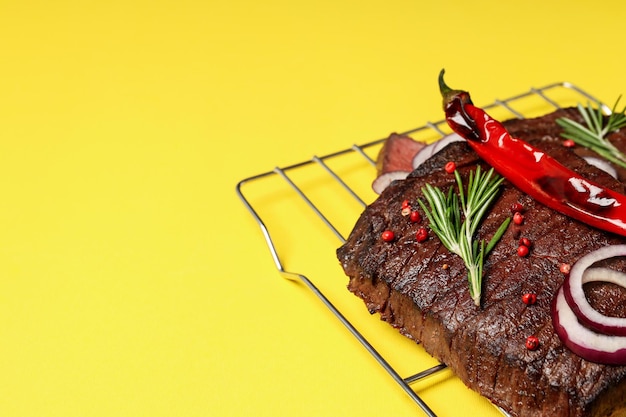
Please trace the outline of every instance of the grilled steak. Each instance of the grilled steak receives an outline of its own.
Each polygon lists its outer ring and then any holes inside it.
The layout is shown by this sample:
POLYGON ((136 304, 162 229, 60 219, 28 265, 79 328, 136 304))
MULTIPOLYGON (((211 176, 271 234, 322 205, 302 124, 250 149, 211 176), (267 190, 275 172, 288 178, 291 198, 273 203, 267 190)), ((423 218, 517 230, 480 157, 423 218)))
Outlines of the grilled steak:
MULTIPOLYGON (((448 161, 455 161, 464 179, 479 164, 483 164, 463 141, 450 145, 413 172, 405 180, 393 182, 361 215, 346 242, 337 251, 338 258, 349 279, 348 289, 363 300, 371 314, 379 313, 380 317, 423 346, 430 354, 449 366, 463 382, 514 416, 587 417, 626 415, 626 366, 607 366, 586 361, 565 348, 553 329, 550 312, 552 299, 564 278, 559 266, 563 263, 573 264, 584 254, 606 245, 626 243, 626 239, 594 229, 540 205, 505 181, 500 194, 478 232, 480 238, 489 240, 503 220, 511 215, 510 207, 519 201, 524 207, 524 224, 511 224, 485 261, 481 307, 476 307, 469 294, 466 271, 461 259, 447 250, 431 230, 426 242, 418 243, 415 232, 421 227, 429 228, 427 218, 419 208, 424 220, 418 225, 401 214, 402 202, 407 199, 415 210, 425 184, 441 187, 444 192, 455 184, 454 175, 446 174, 443 168, 448 161), (518 241, 525 236, 533 243, 530 254, 524 258, 517 255, 518 241), (525 342, 529 335, 537 336, 540 343, 536 350, 526 349, 525 342), (537 293, 537 304, 525 305, 521 296, 526 293, 537 293), (382 241, 381 233, 391 229, 396 235, 392 242, 382 241)), ((626 191, 624 185, 604 172, 588 164, 571 149, 563 146, 555 119, 566 114, 575 117, 575 110, 567 108, 537 119, 514 120, 504 123, 512 134, 533 144, 570 168, 599 183, 622 193, 626 191)), ((605 283, 595 283, 586 287, 590 299, 598 309, 626 316, 626 291, 605 283)))

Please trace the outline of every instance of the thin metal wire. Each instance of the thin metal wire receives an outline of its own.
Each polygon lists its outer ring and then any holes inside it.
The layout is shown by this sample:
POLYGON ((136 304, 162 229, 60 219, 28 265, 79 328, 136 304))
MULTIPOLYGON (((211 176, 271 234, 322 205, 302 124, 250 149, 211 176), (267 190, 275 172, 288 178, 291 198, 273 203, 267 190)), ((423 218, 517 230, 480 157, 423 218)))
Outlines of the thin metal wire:
MULTIPOLYGON (((333 170, 329 166, 325 161, 351 154, 360 155, 368 165, 375 166, 375 161, 366 153, 367 149, 384 143, 385 138, 360 145, 353 145, 349 148, 319 157, 315 156, 308 160, 249 177, 240 181, 236 187, 236 192, 261 229, 275 266, 283 277, 290 280, 298 280, 304 283, 351 333, 400 386, 428 417, 438 417, 433 411, 410 386, 412 384, 446 369, 445 363, 436 365, 403 378, 375 348, 366 337, 362 334, 306 275, 286 270, 283 265, 269 230, 249 199, 244 195, 243 188, 246 184, 277 176, 281 177, 286 183, 306 204, 312 211, 315 216, 322 220, 342 243, 346 240, 338 229, 323 212, 291 178, 288 172, 316 163, 353 198, 364 208, 368 203, 354 190, 333 170)), ((559 90, 568 90, 589 101, 601 106, 605 112, 612 110, 594 97, 578 87, 568 82, 557 82, 538 88, 534 88, 503 100, 496 100, 492 103, 482 107, 488 110, 501 106, 519 118, 524 118, 523 114, 509 104, 533 96, 541 98, 544 102, 557 109, 562 107, 548 93, 559 90)), ((425 131, 431 131, 442 137, 446 135, 445 120, 434 122, 428 122, 424 125, 403 133, 405 135, 410 135, 425 131)), ((503 415, 509 416, 504 410, 496 407, 503 415)))
POLYGON ((408 377, 404 378, 404 380, 407 384, 411 384, 421 380, 425 378, 441 371, 448 367, 444 364, 439 364, 425 370, 412 375, 408 377))
POLYGON ((342 235, 330 221, 317 207, 308 197, 290 178, 287 174, 285 170, 277 167, 274 171, 279 175, 290 185, 315 213, 334 233, 342 242, 346 240, 342 235))
MULTIPOLYGON (((323 160, 314 155, 313 160, 322 166, 326 172, 332 176, 348 193, 362 205, 360 206, 366 207, 367 203, 351 188, 345 183, 343 179, 330 168, 323 160)), ((368 158, 370 158, 366 154, 362 154, 368 158)), ((356 146, 355 144, 355 148, 361 150, 356 146)))
MULTIPOLYGON (((242 191, 242 186, 250 179, 241 181, 237 184, 236 191, 261 228, 267 242, 276 267, 283 277, 290 280, 299 280, 305 284, 323 303, 335 316, 365 348, 389 374, 392 378, 422 410, 427 417, 438 417, 416 392, 408 385, 416 380, 405 381, 393 367, 334 305, 316 285, 305 275, 288 271, 284 268, 268 230, 261 218, 245 196, 242 191)), ((265 173, 260 176, 251 177, 254 180, 264 177, 265 173)), ((288 181, 292 184, 288 177, 284 177, 288 181)), ((278 174, 284 171, 278 170, 278 174)), ((333 231, 337 231, 333 226, 333 231)), ((312 206, 316 211, 316 207, 312 206)))
POLYGON ((508 101, 496 100, 495 103, 505 108, 519 119, 523 119, 524 118, 523 114, 517 111, 510 106, 509 107, 508 101))

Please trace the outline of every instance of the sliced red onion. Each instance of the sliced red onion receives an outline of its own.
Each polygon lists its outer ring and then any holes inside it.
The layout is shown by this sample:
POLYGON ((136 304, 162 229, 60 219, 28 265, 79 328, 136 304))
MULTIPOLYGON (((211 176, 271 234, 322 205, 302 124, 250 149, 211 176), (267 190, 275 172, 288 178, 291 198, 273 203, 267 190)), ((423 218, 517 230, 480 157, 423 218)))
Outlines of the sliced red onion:
POLYGON ((455 133, 445 136, 438 140, 427 145, 420 150, 415 156, 412 163, 414 170, 418 167, 431 157, 441 150, 450 143, 460 141, 465 141, 462 137, 455 133))
POLYGON ((626 319, 607 316, 594 309, 589 303, 583 289, 583 283, 594 281, 606 281, 626 288, 626 274, 606 268, 589 268, 595 263, 601 260, 622 256, 626 256, 626 245, 611 245, 589 253, 577 261, 572 268, 562 287, 565 298, 569 306, 582 324, 591 329, 607 335, 626 336, 626 319))
MULTIPOLYGON (((450 143, 464 140, 463 138, 455 133, 453 133, 420 148, 416 153, 412 161, 412 168, 414 169, 423 163, 450 143)), ((382 192, 392 181, 404 179, 408 176, 409 172, 401 170, 395 171, 388 171, 381 174, 373 181, 372 186, 373 190, 378 194, 381 194, 382 192)), ((421 141, 419 144, 422 145, 421 141)))
POLYGON ((606 172, 614 178, 618 179, 618 174, 616 170, 609 162, 604 159, 592 156, 584 156, 583 159, 589 164, 601 170, 606 172))
POLYGON ((565 345, 574 353, 587 360, 599 363, 614 365, 622 365, 626 364, 626 337, 605 335, 594 332, 581 324, 565 298, 563 286, 558 291, 552 305, 552 316, 555 331, 565 345))
POLYGON ((392 181, 405 179, 408 176, 409 172, 401 171, 394 171, 388 172, 383 174, 379 176, 374 180, 372 184, 372 188, 377 194, 381 194, 382 192, 392 181))

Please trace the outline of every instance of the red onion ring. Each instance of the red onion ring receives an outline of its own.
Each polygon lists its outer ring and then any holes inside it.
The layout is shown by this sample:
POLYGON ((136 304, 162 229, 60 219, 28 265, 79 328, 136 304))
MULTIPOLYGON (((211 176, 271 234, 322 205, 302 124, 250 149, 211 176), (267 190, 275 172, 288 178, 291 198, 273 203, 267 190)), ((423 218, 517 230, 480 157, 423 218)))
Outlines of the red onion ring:
MULTIPOLYGON (((458 141, 465 141, 462 137, 455 133, 452 133, 421 147, 413 157, 412 162, 412 167, 414 170, 450 143, 458 141)), ((405 179, 408 176, 410 172, 400 170, 398 171, 389 171, 382 173, 376 178, 372 184, 372 188, 377 194, 381 194, 384 189, 391 184, 392 181, 405 179)))
POLYGON ((622 365, 626 364, 626 337, 620 336, 611 336, 597 333, 592 331, 580 323, 577 316, 567 303, 564 293, 564 288, 561 286, 552 304, 552 314, 554 327, 555 331, 564 344, 574 353, 587 360, 599 363, 614 365, 622 365))
POLYGON ((378 176, 373 182, 372 185, 372 190, 378 194, 381 194, 387 186, 388 187, 394 180, 402 180, 406 178, 410 173, 405 171, 390 171, 378 176))
POLYGON ((456 133, 452 133, 428 144, 419 151, 417 153, 414 157, 412 161, 413 170, 417 168, 434 155, 444 148, 449 144, 453 142, 462 141, 466 140, 456 133))
POLYGON ((626 245, 611 245, 591 252, 578 260, 571 269, 569 276, 564 282, 563 287, 564 296, 570 308, 583 325, 597 332, 608 335, 621 336, 626 336, 626 319, 606 316, 593 308, 589 303, 583 290, 583 283, 594 281, 603 281, 626 287, 626 274, 606 268, 589 268, 595 263, 601 260, 622 256, 626 256, 626 245))

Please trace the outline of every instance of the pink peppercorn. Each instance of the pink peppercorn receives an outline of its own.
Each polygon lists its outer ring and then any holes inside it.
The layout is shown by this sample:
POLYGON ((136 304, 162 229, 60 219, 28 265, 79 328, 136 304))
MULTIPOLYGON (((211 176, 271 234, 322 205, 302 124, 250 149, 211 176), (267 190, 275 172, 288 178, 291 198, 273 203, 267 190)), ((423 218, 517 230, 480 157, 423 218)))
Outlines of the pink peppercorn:
POLYGON ((521 203, 517 202, 516 202, 512 204, 510 209, 512 213, 521 213, 524 209, 523 205, 521 203))
POLYGON ((529 254, 529 250, 528 246, 520 245, 517 250, 517 253, 519 257, 525 257, 529 254))
POLYGON ((567 148, 571 148, 575 147, 575 143, 574 141, 570 139, 567 139, 562 142, 563 146, 567 148))
POLYGON ((526 340, 525 345, 527 349, 532 351, 536 350, 539 346, 539 339, 535 336, 528 336, 528 338, 526 340))
POLYGON ((390 230, 385 230, 381 235, 382 240, 386 242, 390 242, 394 240, 395 236, 394 232, 390 230))
POLYGON ((536 294, 532 293, 526 293, 522 296, 522 300, 524 304, 528 305, 532 305, 536 303, 537 299, 537 298, 536 294))
POLYGON ((427 240, 428 238, 428 231, 423 227, 419 229, 416 234, 416 238, 419 243, 421 243, 427 240))
POLYGON ((457 167, 456 168, 456 163, 452 161, 451 161, 447 163, 446 164, 444 168, 445 171, 450 174, 454 173, 457 167))

